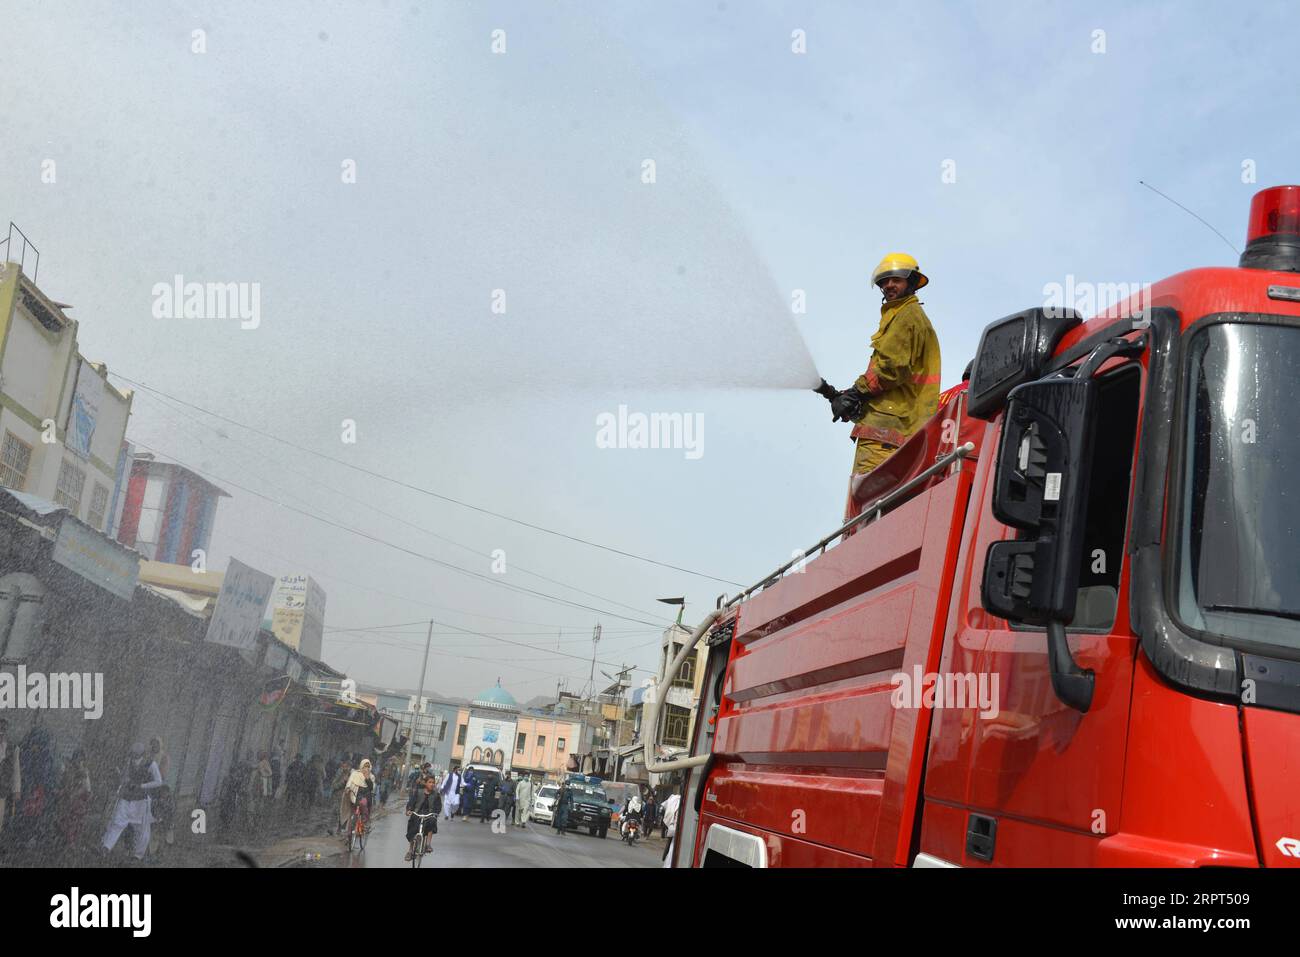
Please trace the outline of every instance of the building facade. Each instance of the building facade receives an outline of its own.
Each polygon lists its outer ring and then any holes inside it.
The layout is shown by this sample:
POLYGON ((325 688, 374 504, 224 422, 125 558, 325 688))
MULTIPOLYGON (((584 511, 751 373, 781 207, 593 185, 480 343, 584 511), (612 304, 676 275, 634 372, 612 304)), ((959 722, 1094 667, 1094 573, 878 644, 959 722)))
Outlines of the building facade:
MULTIPOLYGON (((114 533, 118 541, 139 551, 144 558, 162 563, 188 565, 194 561, 196 551, 207 554, 220 498, 229 497, 227 493, 183 466, 156 461, 152 454, 136 453, 132 458, 120 516, 114 533)), ((318 646, 304 651, 316 658, 320 655, 318 646)))
MULTIPOLYGON (((654 679, 648 679, 639 687, 633 689, 627 714, 633 726, 636 750, 630 753, 624 768, 628 780, 657 783, 646 770, 643 747, 651 740, 650 727, 646 724, 647 704, 656 703, 658 756, 662 758, 688 749, 698 715, 703 677, 699 664, 701 651, 698 647, 691 652, 666 688, 659 688, 654 679)), ((662 674, 681 651, 692 630, 675 623, 664 631, 657 674, 662 674)))
POLYGON ((0 485, 31 494, 63 506, 80 521, 100 532, 108 530, 133 394, 120 391, 108 382, 106 366, 86 360, 77 349, 77 323, 64 313, 69 306, 52 301, 27 278, 15 262, 0 263, 0 485))
POLYGON ((590 749, 590 733, 581 717, 559 713, 550 715, 520 710, 513 696, 497 685, 476 696, 470 706, 459 708, 456 720, 456 736, 451 765, 490 764, 517 775, 523 774, 558 781, 569 770, 578 770, 581 755, 590 749))

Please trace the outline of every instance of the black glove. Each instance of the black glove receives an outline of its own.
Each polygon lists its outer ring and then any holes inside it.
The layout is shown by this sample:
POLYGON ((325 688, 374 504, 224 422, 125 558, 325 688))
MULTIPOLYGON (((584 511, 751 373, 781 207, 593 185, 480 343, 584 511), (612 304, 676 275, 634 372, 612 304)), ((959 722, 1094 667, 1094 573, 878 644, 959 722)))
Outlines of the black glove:
POLYGON ((839 395, 839 391, 821 378, 819 386, 815 387, 814 391, 825 398, 829 401, 833 402, 835 398, 839 395))
POLYGON ((855 388, 851 388, 839 393, 831 402, 833 421, 852 422, 859 418, 862 413, 865 396, 855 388))

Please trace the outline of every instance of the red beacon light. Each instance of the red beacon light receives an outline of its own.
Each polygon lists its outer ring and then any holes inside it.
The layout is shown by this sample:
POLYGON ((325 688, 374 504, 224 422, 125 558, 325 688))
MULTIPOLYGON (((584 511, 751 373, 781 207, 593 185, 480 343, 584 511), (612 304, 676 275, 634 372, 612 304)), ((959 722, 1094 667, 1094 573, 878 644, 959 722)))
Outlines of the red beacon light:
POLYGON ((1300 186, 1290 185, 1269 188, 1258 192, 1253 198, 1247 227, 1247 244, 1239 265, 1244 268, 1300 272, 1300 186))

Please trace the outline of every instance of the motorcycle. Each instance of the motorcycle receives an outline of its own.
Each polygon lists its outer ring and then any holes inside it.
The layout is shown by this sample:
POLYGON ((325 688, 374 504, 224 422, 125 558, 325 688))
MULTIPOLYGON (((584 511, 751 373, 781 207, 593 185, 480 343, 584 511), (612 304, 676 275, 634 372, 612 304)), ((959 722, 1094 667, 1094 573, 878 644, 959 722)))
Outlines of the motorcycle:
POLYGON ((623 824, 621 839, 630 846, 634 846, 641 836, 641 825, 640 820, 634 816, 626 818, 623 824))

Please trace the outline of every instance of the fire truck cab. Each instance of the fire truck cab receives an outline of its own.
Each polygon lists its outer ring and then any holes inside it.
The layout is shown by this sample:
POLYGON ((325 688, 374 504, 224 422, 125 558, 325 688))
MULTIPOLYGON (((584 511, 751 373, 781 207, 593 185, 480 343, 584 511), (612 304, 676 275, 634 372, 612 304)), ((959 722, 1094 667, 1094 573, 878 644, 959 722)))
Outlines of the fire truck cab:
POLYGON ((1035 308, 993 322, 983 333, 967 392, 942 409, 919 444, 951 432, 950 440, 808 553, 730 600, 725 597, 692 636, 707 649, 703 697, 689 757, 649 768, 686 772, 673 859, 674 866, 1300 866, 1300 522, 1300 442, 1290 390, 1300 383, 1300 186, 1263 190, 1252 201, 1247 247, 1237 268, 1201 268, 1176 275, 1086 321, 1068 310, 1035 308))

